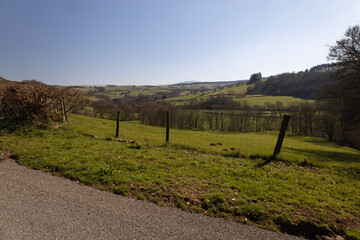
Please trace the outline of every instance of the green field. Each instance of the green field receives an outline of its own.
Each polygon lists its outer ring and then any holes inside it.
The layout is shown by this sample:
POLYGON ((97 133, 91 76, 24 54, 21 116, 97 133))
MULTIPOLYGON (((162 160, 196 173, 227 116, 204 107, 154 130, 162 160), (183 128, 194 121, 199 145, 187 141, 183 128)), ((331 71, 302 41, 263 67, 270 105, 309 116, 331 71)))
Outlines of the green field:
POLYGON ((99 96, 106 96, 112 98, 121 98, 127 95, 134 97, 141 95, 148 96, 152 96, 156 94, 164 94, 169 93, 173 90, 181 90, 178 97, 181 101, 182 98, 189 99, 190 90, 200 93, 192 96, 197 97, 202 92, 213 91, 230 83, 213 82, 215 83, 207 83, 185 84, 179 84, 163 86, 150 86, 146 85, 142 86, 117 86, 113 85, 101 86, 96 86, 73 88, 80 91, 85 94, 87 94, 90 92, 94 92, 97 96, 87 96, 92 100, 96 100, 100 99, 99 96))
POLYGON ((242 222, 273 230, 294 233, 306 223, 321 234, 337 234, 358 239, 360 231, 360 152, 350 148, 342 147, 318 138, 300 137, 289 134, 285 139, 283 151, 279 157, 284 161, 277 161, 264 165, 264 160, 255 157, 271 155, 277 136, 277 132, 255 133, 226 133, 183 130, 170 130, 170 144, 164 145, 165 137, 165 128, 147 126, 134 122, 120 122, 120 139, 115 139, 115 121, 72 115, 69 124, 43 130, 39 129, 18 130, 14 132, 1 130, 0 148, 3 154, 9 151, 18 162, 30 167, 50 172, 102 189, 126 196, 149 201, 166 206, 175 206, 188 211, 197 212, 242 222))
POLYGON ((303 102, 309 102, 313 103, 315 101, 313 100, 305 100, 303 99, 290 96, 274 96, 256 95, 247 95, 246 98, 237 98, 233 100, 241 102, 243 101, 247 101, 250 106, 258 105, 259 106, 264 106, 266 102, 267 103, 275 104, 277 101, 282 102, 285 107, 290 106, 291 104, 303 102))
MULTIPOLYGON (((233 100, 241 103, 246 102, 248 105, 253 106, 257 105, 260 106, 264 106, 266 102, 267 103, 274 104, 277 102, 282 102, 285 107, 287 107, 295 103, 306 102, 310 102, 312 103, 316 100, 307 100, 290 96, 276 96, 254 95, 246 95, 246 97, 236 98, 232 98, 233 100)), ((215 92, 214 93, 203 95, 198 94, 196 95, 190 95, 180 96, 172 98, 166 99, 165 101, 184 103, 184 102, 196 99, 200 101, 205 100, 213 96, 219 95, 221 93, 215 92)))
POLYGON ((184 95, 180 96, 167 99, 163 100, 166 101, 181 101, 192 100, 200 97, 200 95, 193 95, 195 94, 191 95, 190 94, 188 95, 184 95))
MULTIPOLYGON (((193 148, 204 152, 215 153, 226 155, 254 156, 271 156, 274 150, 279 132, 233 133, 233 132, 199 131, 170 129, 170 143, 185 146, 189 148, 193 148)), ((287 133, 280 156, 283 161, 294 163, 301 163, 305 161, 310 164, 325 167, 358 168, 360 171, 360 151, 326 141, 326 139, 302 136, 298 136, 291 133, 287 133), (342 160, 345 155, 348 161, 342 160)), ((135 122, 120 122, 120 139, 130 139, 142 144, 149 144, 159 146, 165 143, 165 128, 145 125, 135 122)), ((101 138, 107 138, 114 137, 115 131, 115 122, 102 119, 83 120, 89 117, 77 115, 72 115, 72 121, 79 123, 77 127, 79 130, 101 138), (97 125, 94 129, 94 124, 97 125)))
POLYGON ((225 87, 214 92, 209 94, 209 95, 224 94, 245 94, 247 91, 248 86, 252 86, 245 83, 241 83, 239 84, 229 86, 225 86, 225 87))
POLYGON ((95 87, 88 87, 78 88, 76 89, 86 94, 92 91, 95 91, 95 95, 88 96, 88 99, 95 101, 100 99, 100 96, 106 96, 112 98, 122 98, 126 95, 134 97, 137 97, 141 95, 148 96, 152 96, 156 94, 160 95, 159 100, 163 95, 170 94, 172 90, 181 90, 176 97, 165 98, 163 101, 168 101, 176 105, 180 105, 185 104, 192 100, 204 101, 211 97, 219 95, 225 96, 227 95, 237 102, 246 102, 251 106, 257 105, 259 106, 263 106, 267 103, 274 104, 279 101, 286 107, 294 103, 305 102, 314 102, 314 100, 306 100, 289 96, 276 96, 254 95, 246 95, 246 97, 236 97, 237 94, 246 94, 247 88, 250 86, 245 83, 241 83, 223 86, 219 83, 201 83, 197 84, 184 84, 164 86, 103 86, 103 91, 97 91, 95 87))
POLYGON ((282 102, 285 107, 295 103, 305 102, 309 102, 313 103, 315 100, 307 100, 290 96, 277 96, 255 95, 246 95, 246 97, 236 97, 237 94, 246 94, 247 88, 252 85, 248 85, 245 83, 235 84, 237 85, 226 86, 222 88, 212 90, 207 92, 199 93, 195 95, 190 95, 180 96, 168 99, 165 101, 172 101, 176 102, 177 101, 182 102, 196 99, 200 101, 205 100, 211 97, 218 96, 216 95, 222 96, 227 95, 237 102, 247 102, 251 106, 259 105, 257 106, 263 106, 267 103, 274 104, 279 101, 282 102))

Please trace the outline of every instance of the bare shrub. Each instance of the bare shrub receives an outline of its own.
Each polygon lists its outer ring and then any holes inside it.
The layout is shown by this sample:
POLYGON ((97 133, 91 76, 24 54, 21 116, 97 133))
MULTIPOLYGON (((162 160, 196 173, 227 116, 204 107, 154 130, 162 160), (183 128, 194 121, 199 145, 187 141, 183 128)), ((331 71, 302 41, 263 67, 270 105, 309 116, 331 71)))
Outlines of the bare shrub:
POLYGON ((38 122, 48 122, 52 119, 54 119, 54 114, 51 110, 51 106, 53 105, 53 100, 54 90, 48 86, 27 84, 18 84, 20 85, 9 86, 4 89, 4 93, 1 102, 1 106, 0 113, 3 119, 9 121, 13 123, 23 123, 32 124, 38 122))
POLYGON ((0 119, 7 122, 15 124, 37 124, 48 123, 56 121, 68 121, 68 112, 84 103, 84 98, 81 93, 65 88, 58 88, 49 86, 42 84, 17 84, 15 85, 10 85, 4 88, 0 100, 0 119))

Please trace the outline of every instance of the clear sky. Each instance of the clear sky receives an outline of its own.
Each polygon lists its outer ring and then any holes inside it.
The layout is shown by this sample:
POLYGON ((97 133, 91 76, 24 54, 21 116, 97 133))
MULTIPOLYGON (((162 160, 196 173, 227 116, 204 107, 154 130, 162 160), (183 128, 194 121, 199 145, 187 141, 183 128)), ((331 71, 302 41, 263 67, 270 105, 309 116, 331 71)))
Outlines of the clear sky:
POLYGON ((107 84, 124 85, 152 85, 176 83, 186 81, 207 81, 248 79, 252 73, 261 72, 263 77, 284 72, 300 71, 318 64, 327 63, 328 46, 333 44, 342 37, 347 28, 352 25, 360 24, 360 0, 193 0, 0 0, 0 76, 10 80, 35 79, 49 84, 66 85, 103 85, 107 84))

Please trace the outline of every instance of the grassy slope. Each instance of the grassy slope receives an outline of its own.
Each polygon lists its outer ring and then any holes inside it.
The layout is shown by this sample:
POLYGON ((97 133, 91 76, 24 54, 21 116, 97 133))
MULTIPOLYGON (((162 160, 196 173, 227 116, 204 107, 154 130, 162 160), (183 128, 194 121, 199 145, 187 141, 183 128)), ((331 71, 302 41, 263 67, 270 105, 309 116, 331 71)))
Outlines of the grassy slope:
MULTIPOLYGON (((277 132, 240 133, 204 131, 180 130, 170 129, 170 143, 185 146, 196 149, 203 152, 216 153, 226 155, 242 155, 249 156, 253 155, 270 156, 274 149, 278 136, 277 132), (216 147, 210 144, 215 143, 216 147)), ((288 133, 284 141, 283 148, 280 157, 283 161, 294 163, 304 163, 312 165, 331 168, 337 165, 337 168, 354 169, 360 169, 360 151, 331 143, 321 138, 306 137, 288 133), (342 159, 345 155, 347 162, 342 159)), ((165 142, 165 129, 161 127, 156 127, 144 125, 134 122, 120 122, 120 139, 132 139, 141 144, 148 144, 160 146, 165 142)), ((93 118, 77 115, 72 115, 72 122, 77 125, 77 129, 79 130, 101 138, 107 138, 114 135, 115 127, 115 122, 107 120, 93 118)))
POLYGON ((246 101, 252 106, 257 105, 262 106, 267 102, 274 104, 278 101, 282 102, 285 105, 283 106, 288 106, 294 103, 307 102, 314 102, 314 100, 305 100, 303 99, 290 96, 274 96, 256 95, 247 95, 246 98, 238 98, 234 100, 237 101, 246 101))
MULTIPOLYGON (((214 82, 216 83, 209 83, 187 84, 183 84, 163 86, 103 86, 104 90, 103 92, 98 92, 98 94, 104 95, 113 98, 118 98, 124 97, 125 94, 129 94, 131 96, 137 96, 141 95, 150 96, 156 93, 167 93, 174 89, 180 89, 185 90, 179 94, 181 95, 188 96, 184 94, 186 94, 187 90, 196 90, 200 91, 202 89, 216 89, 225 84, 214 82)), ((94 88, 79 88, 77 89, 85 94, 92 90, 97 90, 94 88)))
MULTIPOLYGON (((308 101, 313 102, 313 100, 306 100, 289 96, 276 96, 254 95, 248 95, 244 98, 234 98, 235 101, 241 102, 245 101, 252 106, 256 105, 263 106, 267 102, 274 104, 278 101, 282 102, 286 106, 291 105, 289 104, 308 101)), ((227 86, 221 89, 210 91, 204 94, 191 95, 185 96, 181 96, 173 98, 167 99, 167 101, 184 101, 194 99, 200 100, 204 100, 212 96, 227 94, 246 94, 247 87, 252 85, 248 85, 244 82, 243 84, 227 86)))
POLYGON ((243 83, 238 85, 237 84, 229 86, 227 86, 220 90, 213 93, 208 94, 210 95, 223 94, 245 94, 249 85, 245 84, 247 83, 243 83))
MULTIPOLYGON (((138 139, 142 148, 137 149, 139 145, 110 140, 114 130, 114 122, 106 120, 73 115, 70 124, 57 129, 23 132, 13 134, 3 133, 0 148, 12 151, 20 163, 35 168, 59 174, 102 189, 106 189, 123 195, 147 200, 163 205, 177 206, 185 210, 237 220, 275 230, 301 222, 310 222, 323 228, 335 230, 339 233, 359 234, 360 220, 360 178, 352 174, 352 170, 359 169, 359 152, 327 143, 321 139, 292 137, 287 139, 293 141, 292 147, 295 151, 287 147, 287 151, 303 156, 305 150, 314 156, 313 163, 319 163, 320 168, 275 162, 261 167, 262 160, 228 157, 216 154, 214 148, 224 148, 224 145, 214 147, 204 145, 200 146, 186 134, 198 134, 202 132, 184 131, 184 143, 191 147, 183 148, 174 145, 162 146, 163 138, 158 132, 163 133, 163 129, 122 122, 122 139, 138 139), (318 160, 319 150, 308 151, 306 145, 321 146, 328 157, 323 160, 318 160), (212 154, 203 152, 212 150, 212 154)), ((268 133, 271 141, 276 138, 276 133, 268 133)), ((235 137, 235 134, 226 134, 223 140, 230 138, 235 137)), ((252 140, 250 134, 246 141, 252 140)))
MULTIPOLYGON (((176 97, 166 99, 163 101, 169 101, 178 104, 182 104, 187 101, 195 99, 200 100, 205 100, 212 96, 227 94, 245 94, 249 85, 245 83, 223 86, 216 83, 212 84, 208 83, 202 84, 193 84, 161 86, 104 86, 105 92, 99 92, 97 93, 112 98, 120 98, 128 94, 135 97, 140 95, 151 96, 157 93, 169 93, 173 89, 183 89, 183 91, 176 97), (198 90, 198 94, 190 94, 189 90, 198 90), (208 91, 200 90, 201 89, 209 89, 208 91)), ((302 102, 306 100, 289 96, 275 96, 253 95, 247 95, 246 98, 234 98, 235 101, 247 101, 251 106, 258 105, 262 106, 265 102, 269 102, 273 104, 278 101, 282 102, 286 106, 295 102, 302 102)), ((79 88, 79 90, 85 94, 91 90, 96 90, 93 88, 79 88)), ((98 100, 99 98, 95 96, 89 96, 89 100, 98 100)))

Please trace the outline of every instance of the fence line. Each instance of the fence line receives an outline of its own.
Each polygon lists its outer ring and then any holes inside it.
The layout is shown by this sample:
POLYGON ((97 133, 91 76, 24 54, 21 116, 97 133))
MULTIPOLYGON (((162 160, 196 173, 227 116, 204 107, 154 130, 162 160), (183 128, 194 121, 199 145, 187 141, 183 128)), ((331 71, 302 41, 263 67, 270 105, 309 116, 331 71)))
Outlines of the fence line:
MULTIPOLYGON (((120 129, 119 138, 126 140, 134 140, 140 144, 161 145, 167 142, 171 144, 180 145, 186 148, 193 149, 210 153, 218 153, 226 155, 271 157, 276 155, 274 149, 278 140, 279 131, 281 123, 279 116, 260 116, 264 119, 276 119, 278 128, 274 131, 232 132, 224 132, 219 130, 199 129, 182 129, 171 127, 171 112, 164 114, 165 120, 169 116, 169 123, 165 121, 163 126, 151 126, 135 122, 119 121, 120 129), (167 123, 169 126, 168 131, 166 127, 167 123)), ((316 160, 327 161, 335 156, 339 157, 342 153, 346 152, 350 158, 360 158, 359 151, 350 148, 342 147, 330 142, 323 138, 317 138, 304 136, 300 136, 287 130, 284 134, 284 139, 282 149, 279 155, 280 159, 284 159, 299 162, 316 160)), ((289 124, 291 126, 291 119, 289 124)))

